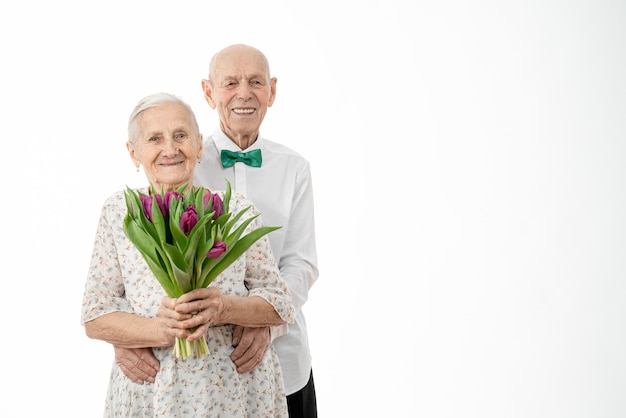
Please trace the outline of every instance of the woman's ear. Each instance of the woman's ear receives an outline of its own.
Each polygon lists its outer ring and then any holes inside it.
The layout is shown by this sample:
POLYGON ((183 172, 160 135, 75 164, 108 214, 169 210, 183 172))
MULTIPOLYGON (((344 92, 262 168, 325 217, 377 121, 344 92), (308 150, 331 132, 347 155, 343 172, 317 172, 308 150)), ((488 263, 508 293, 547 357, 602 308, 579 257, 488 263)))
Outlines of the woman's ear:
POLYGON ((197 157, 198 161, 200 161, 202 156, 203 148, 203 136, 200 132, 199 136, 199 140, 198 138, 199 144, 198 153, 197 157))
POLYGON ((141 164, 136 155, 136 153, 135 149, 133 145, 130 141, 127 141, 126 144, 129 155, 134 164, 138 170, 141 164))

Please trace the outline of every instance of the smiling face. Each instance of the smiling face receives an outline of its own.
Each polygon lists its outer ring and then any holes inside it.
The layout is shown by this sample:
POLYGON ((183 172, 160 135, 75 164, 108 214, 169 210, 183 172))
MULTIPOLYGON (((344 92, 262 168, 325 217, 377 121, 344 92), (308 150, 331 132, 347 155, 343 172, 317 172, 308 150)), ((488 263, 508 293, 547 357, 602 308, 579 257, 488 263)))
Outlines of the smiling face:
POLYGON ((210 106, 218 111, 220 122, 220 126, 224 133, 243 149, 249 147, 257 138, 260 126, 269 107, 273 104, 276 91, 276 78, 269 78, 269 67, 265 57, 259 50, 243 45, 236 45, 224 49, 215 56, 211 63, 210 80, 203 80, 202 84, 205 97, 210 106))
POLYGON ((202 137, 194 128, 193 119, 189 111, 184 105, 174 102, 167 102, 157 106, 146 109, 137 116, 137 136, 126 144, 130 155, 137 167, 142 166, 152 186, 158 190, 174 190, 186 183, 192 184, 193 171, 202 151, 202 137))

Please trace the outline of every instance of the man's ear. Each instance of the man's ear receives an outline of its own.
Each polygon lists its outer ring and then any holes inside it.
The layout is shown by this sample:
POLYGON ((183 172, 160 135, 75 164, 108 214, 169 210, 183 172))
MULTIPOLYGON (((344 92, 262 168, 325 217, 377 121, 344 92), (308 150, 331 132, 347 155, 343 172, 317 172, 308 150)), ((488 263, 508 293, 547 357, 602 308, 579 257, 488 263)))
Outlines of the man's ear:
POLYGON ((276 77, 272 77, 270 81, 270 95, 268 103, 268 107, 270 107, 273 105, 276 95, 276 89, 277 79, 276 77))
POLYGON ((216 103, 214 99, 213 98, 213 92, 210 81, 203 78, 202 83, 202 87, 204 95, 205 98, 211 108, 214 109, 216 108, 216 103))

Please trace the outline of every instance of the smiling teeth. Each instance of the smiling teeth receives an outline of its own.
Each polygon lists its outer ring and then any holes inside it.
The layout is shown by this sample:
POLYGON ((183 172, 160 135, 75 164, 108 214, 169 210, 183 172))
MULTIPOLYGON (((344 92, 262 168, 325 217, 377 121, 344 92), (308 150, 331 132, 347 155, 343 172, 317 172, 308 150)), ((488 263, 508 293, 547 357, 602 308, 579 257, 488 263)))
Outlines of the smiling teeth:
POLYGON ((233 109, 234 112, 238 114, 249 114, 254 112, 254 109, 233 109))

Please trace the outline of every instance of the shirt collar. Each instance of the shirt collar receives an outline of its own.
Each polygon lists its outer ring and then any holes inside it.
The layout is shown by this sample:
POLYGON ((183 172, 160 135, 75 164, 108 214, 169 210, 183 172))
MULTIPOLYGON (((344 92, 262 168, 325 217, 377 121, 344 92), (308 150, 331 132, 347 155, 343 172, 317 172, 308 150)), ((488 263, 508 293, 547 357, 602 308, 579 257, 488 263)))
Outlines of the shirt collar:
POLYGON ((251 146, 244 150, 240 149, 238 145, 235 143, 218 127, 215 130, 212 137, 215 144, 219 152, 223 150, 236 151, 248 151, 256 149, 263 149, 263 139, 260 134, 255 142, 251 146))

